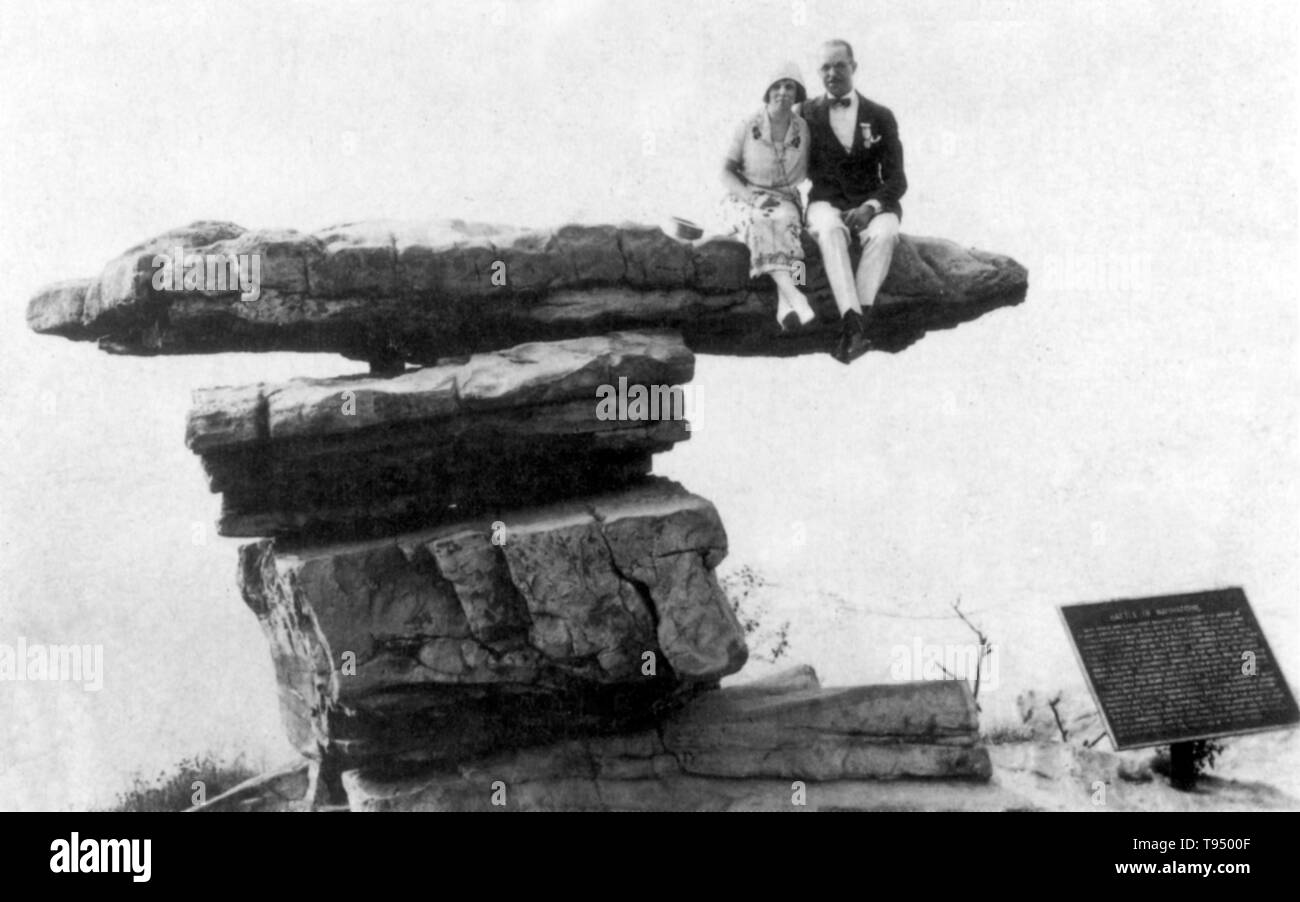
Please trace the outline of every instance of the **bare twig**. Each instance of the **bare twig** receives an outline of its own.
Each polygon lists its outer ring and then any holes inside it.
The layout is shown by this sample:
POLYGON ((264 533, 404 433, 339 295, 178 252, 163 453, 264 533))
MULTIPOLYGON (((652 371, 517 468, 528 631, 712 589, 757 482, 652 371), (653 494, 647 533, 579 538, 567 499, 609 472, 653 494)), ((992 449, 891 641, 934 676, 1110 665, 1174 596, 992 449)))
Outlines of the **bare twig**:
POLYGON ((989 641, 986 635, 968 619, 960 609, 961 597, 959 596, 952 606, 957 615, 976 635, 981 645, 988 645, 989 641))
POLYGON ((978 641, 978 647, 972 695, 976 701, 977 710, 982 710, 978 703, 978 699, 981 683, 984 660, 991 651, 992 647, 987 635, 970 621, 960 609, 961 599, 960 594, 952 605, 953 610, 959 618, 975 635, 978 641))
POLYGON ((1052 712, 1063 742, 1068 742, 1068 733, 1063 724, 1058 710, 1058 706, 1061 700, 1061 694, 1059 693, 1053 698, 1047 701, 1052 712))

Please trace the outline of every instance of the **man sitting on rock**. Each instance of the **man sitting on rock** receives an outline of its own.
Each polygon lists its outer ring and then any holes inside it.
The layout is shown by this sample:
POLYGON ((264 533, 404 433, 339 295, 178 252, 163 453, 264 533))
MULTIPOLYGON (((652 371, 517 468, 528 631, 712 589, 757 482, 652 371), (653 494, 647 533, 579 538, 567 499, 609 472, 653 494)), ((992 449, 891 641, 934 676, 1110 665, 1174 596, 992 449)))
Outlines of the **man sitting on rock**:
POLYGON ((832 356, 846 364, 867 350, 867 331, 873 312, 876 295, 888 272, 900 227, 901 208, 899 201, 907 187, 897 123, 890 110, 863 97, 852 88, 857 66, 850 43, 836 38, 822 45, 820 72, 827 94, 803 103, 800 113, 808 124, 811 136, 808 175, 811 180, 805 226, 818 243, 828 280, 841 315, 841 334, 832 356), (858 235, 863 251, 855 279, 849 254, 850 233, 858 235))

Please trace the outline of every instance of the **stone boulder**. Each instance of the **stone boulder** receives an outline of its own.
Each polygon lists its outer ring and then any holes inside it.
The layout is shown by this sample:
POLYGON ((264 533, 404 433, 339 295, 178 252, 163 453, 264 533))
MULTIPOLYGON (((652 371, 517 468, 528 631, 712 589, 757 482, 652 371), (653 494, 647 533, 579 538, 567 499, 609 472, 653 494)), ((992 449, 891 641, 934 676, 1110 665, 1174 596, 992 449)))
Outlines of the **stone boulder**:
MULTIPOLYGON (((451 356, 616 330, 670 328, 680 331, 691 349, 703 353, 782 356, 826 351, 836 334, 838 317, 814 243, 805 236, 806 288, 819 320, 794 335, 783 334, 775 324, 775 292, 768 279, 750 280, 748 249, 736 239, 715 237, 691 245, 675 241, 653 226, 573 225, 537 232, 452 220, 420 224, 377 222, 347 224, 308 234, 292 230, 249 230, 227 222, 199 222, 150 239, 109 262, 99 276, 50 286, 29 301, 27 320, 34 331, 97 342, 107 351, 130 354, 171 354, 269 350, 328 351, 367 361, 381 371, 399 370, 403 362, 430 364, 451 356), (252 291, 241 291, 227 262, 243 255, 252 291)), ((904 235, 879 300, 874 346, 897 351, 933 328, 947 328, 1024 299, 1028 272, 1009 257, 960 246, 949 240, 904 235)))
POLYGON ((279 684, 282 712, 291 740, 307 756, 332 762, 442 760, 575 735, 616 731, 653 722, 682 699, 740 669, 748 656, 742 629, 713 574, 726 552, 726 536, 713 505, 666 480, 652 479, 624 490, 500 514, 496 521, 476 520, 370 541, 320 545, 274 538, 243 546, 240 553, 240 589, 268 635, 279 684))
POLYGON ((651 455, 689 437, 683 386, 693 376, 694 356, 675 332, 623 333, 525 345, 409 372, 393 378, 358 376, 196 390, 186 432, 186 444, 202 457, 212 490, 224 494, 219 533, 232 537, 312 533, 381 533, 464 516, 496 507, 545 502, 574 494, 614 488, 644 477, 651 469, 651 455))

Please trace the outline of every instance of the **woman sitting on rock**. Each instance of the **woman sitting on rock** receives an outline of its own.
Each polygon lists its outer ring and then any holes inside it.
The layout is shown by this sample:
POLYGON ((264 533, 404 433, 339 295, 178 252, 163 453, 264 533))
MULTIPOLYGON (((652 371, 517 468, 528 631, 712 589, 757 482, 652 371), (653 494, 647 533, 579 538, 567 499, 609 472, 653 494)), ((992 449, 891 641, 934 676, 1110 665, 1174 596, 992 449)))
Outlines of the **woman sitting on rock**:
POLYGON ((776 317, 783 330, 792 330, 811 321, 815 315, 802 291, 795 284, 794 272, 802 274, 804 257, 800 239, 802 215, 798 185, 805 180, 809 153, 809 128, 802 118, 794 114, 792 107, 806 99, 806 92, 798 66, 787 62, 776 72, 764 95, 765 106, 741 122, 734 134, 723 167, 722 180, 729 193, 723 203, 725 217, 751 251, 751 277, 769 273, 776 284, 779 297, 776 317))

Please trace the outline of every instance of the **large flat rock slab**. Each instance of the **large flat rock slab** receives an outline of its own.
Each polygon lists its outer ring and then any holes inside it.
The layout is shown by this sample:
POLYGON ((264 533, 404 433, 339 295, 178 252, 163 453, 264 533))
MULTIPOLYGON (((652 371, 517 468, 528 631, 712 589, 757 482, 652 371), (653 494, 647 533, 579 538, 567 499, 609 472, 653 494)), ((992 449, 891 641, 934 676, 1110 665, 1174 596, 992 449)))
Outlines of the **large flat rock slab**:
POLYGON ((435 760, 648 723, 683 696, 741 669, 747 657, 743 631, 713 574, 726 552, 726 536, 714 506, 667 480, 653 479, 628 489, 543 507, 502 512, 497 520, 476 520, 376 540, 325 545, 270 539, 241 548, 240 589, 269 639, 279 685, 282 715, 292 742, 308 757, 345 761, 435 760))
MULTIPOLYGON (((269 350, 335 352, 390 368, 405 362, 428 364, 449 356, 617 330, 671 328, 681 332, 690 348, 701 353, 784 356, 827 350, 839 320, 814 243, 805 237, 807 290, 819 319, 796 335, 782 335, 774 320, 776 296, 769 279, 750 280, 748 249, 733 238, 714 238, 691 245, 674 241, 657 228, 639 225, 572 225, 542 232, 450 220, 424 224, 357 222, 310 233, 287 230, 250 230, 228 222, 199 222, 167 232, 129 249, 93 278, 62 282, 42 290, 28 303, 27 322, 37 332, 99 342, 101 349, 124 354, 173 354, 269 350), (243 256, 251 291, 218 279, 225 261, 243 256)), ((1028 272, 1014 260, 942 239, 903 235, 879 301, 876 347, 898 351, 933 328, 947 328, 1024 299, 1028 272)))
POLYGON ((373 769, 345 772, 342 782, 353 810, 459 811, 486 810, 871 810, 1017 807, 1018 802, 981 786, 989 781, 992 771, 988 753, 979 741, 976 708, 965 682, 940 681, 822 689, 816 686, 746 686, 703 693, 650 729, 613 736, 588 737, 460 761, 454 767, 397 777, 373 769))
POLYGON ((612 489, 643 478, 651 469, 651 456, 689 437, 683 386, 693 376, 694 356, 676 332, 622 333, 523 345, 385 378, 360 376, 196 390, 186 429, 187 446, 202 456, 211 489, 222 494, 223 508, 217 531, 226 536, 385 534, 498 508, 549 502, 578 493, 612 489))

